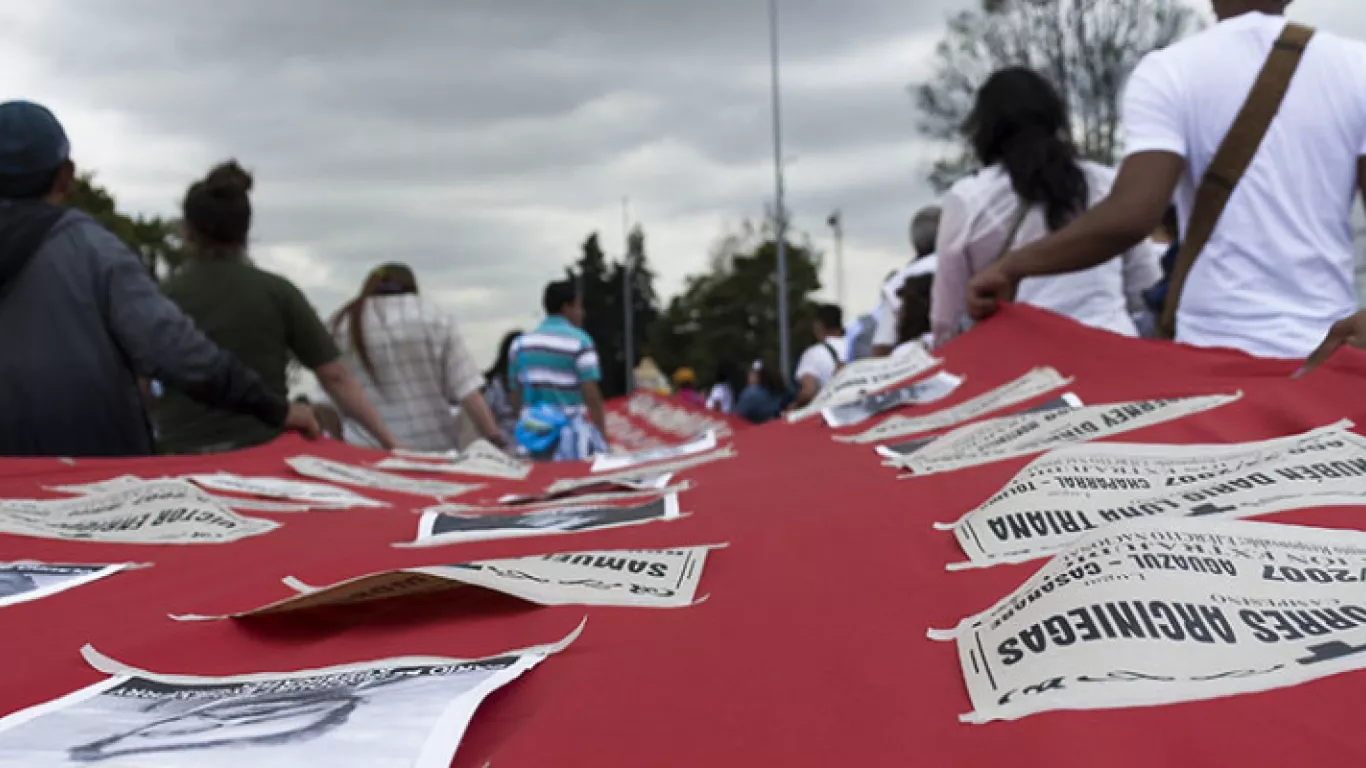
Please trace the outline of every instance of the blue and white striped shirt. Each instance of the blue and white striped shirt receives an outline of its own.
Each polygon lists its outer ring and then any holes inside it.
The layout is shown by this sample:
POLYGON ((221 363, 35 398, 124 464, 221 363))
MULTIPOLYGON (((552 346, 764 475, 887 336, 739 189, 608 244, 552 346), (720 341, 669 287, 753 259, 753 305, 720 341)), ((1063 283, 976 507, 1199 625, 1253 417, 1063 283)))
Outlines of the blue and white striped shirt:
POLYGON ((520 337, 513 347, 509 378, 521 392, 523 405, 527 407, 545 404, 571 409, 583 407, 582 383, 601 381, 599 358, 591 337, 561 316, 555 315, 546 319, 537 329, 520 337))

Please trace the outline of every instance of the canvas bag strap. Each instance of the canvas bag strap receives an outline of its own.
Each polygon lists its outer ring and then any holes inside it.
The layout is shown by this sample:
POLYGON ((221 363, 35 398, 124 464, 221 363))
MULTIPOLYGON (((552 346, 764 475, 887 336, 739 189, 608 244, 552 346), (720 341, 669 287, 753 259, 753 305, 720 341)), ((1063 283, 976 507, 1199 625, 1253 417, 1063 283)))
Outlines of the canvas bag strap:
POLYGON ((1287 24, 1272 49, 1245 103, 1205 173, 1198 188, 1191 216, 1173 270, 1159 326, 1162 335, 1169 339, 1175 337, 1176 315, 1186 280, 1197 258, 1208 242, 1234 190, 1250 166, 1282 104, 1308 44, 1316 32, 1313 28, 1291 22, 1287 24))

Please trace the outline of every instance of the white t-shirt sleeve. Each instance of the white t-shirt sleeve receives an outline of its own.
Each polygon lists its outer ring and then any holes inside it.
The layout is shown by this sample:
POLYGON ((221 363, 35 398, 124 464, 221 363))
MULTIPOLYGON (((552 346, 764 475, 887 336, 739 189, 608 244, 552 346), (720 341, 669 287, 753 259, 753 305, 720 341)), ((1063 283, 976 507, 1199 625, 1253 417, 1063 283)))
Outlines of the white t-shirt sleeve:
POLYGON ((873 338, 873 345, 877 347, 896 347, 898 339, 897 327, 898 315, 897 308, 884 298, 875 311, 874 316, 876 328, 873 338))
POLYGON ((1149 151, 1166 152, 1188 157, 1188 145, 1182 126, 1182 116, 1185 111, 1181 103, 1180 83, 1167 71, 1159 52, 1145 57, 1131 75, 1125 90, 1122 108, 1122 119, 1126 137, 1125 146, 1126 156, 1149 151))
POLYGON ((822 344, 816 344, 806 350, 800 359, 796 372, 796 377, 799 381, 805 376, 813 376, 823 387, 835 373, 836 363, 828 350, 822 344))

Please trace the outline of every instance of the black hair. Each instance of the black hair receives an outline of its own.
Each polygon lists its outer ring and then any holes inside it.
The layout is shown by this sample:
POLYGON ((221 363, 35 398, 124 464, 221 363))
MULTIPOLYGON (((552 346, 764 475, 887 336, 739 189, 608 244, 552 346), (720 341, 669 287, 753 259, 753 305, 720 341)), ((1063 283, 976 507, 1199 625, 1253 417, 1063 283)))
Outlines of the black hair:
POLYGON ((0 199, 9 200, 36 200, 44 198, 51 193, 62 170, 60 163, 56 168, 17 175, 0 175, 0 199))
POLYGON ((897 345, 919 339, 931 330, 930 312, 934 278, 933 273, 907 278, 897 293, 902 302, 897 319, 897 345))
POLYGON ((565 308, 573 303, 579 298, 577 287, 574 280, 564 280, 550 283, 546 286, 543 297, 543 307, 548 315, 557 315, 562 314, 565 308))
POLYGON ((508 332, 500 342, 498 355, 492 367, 485 372, 485 379, 491 383, 496 380, 506 382, 511 359, 511 349, 517 339, 524 333, 519 329, 508 332))
POLYGON ((1069 120, 1065 105, 1055 88, 1038 73, 1023 67, 1010 67, 995 72, 978 91, 975 105, 963 128, 983 166, 1004 165, 1016 194, 1028 205, 1044 205, 1049 230, 1059 230, 1087 208, 1090 190, 1075 147, 1070 139, 1069 120))
POLYGON ((823 304, 816 307, 816 319, 823 327, 829 331, 843 331, 843 313, 841 308, 835 305, 827 304, 823 304))
POLYGON ((251 175, 234 160, 229 160, 213 168, 206 177, 189 188, 182 204, 184 222, 192 237, 193 250, 197 255, 205 257, 240 256, 247 242, 252 219, 252 208, 249 196, 254 183, 251 175))

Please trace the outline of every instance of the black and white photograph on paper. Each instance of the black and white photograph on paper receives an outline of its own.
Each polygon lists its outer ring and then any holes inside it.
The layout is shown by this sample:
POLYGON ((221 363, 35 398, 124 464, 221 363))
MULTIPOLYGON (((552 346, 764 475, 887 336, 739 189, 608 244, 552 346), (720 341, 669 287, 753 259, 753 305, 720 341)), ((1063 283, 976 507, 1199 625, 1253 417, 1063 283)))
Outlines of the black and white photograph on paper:
POLYGON ((825 408, 853 402, 869 394, 918 377, 942 363, 918 345, 914 345, 889 357, 863 359, 848 364, 839 369, 807 406, 789 412, 786 417, 789 423, 795 423, 820 414, 825 408))
POLYGON ((1242 392, 1233 393, 1100 404, 1059 412, 1042 413, 1029 417, 1013 417, 1008 429, 991 432, 976 432, 956 431, 895 463, 918 476, 958 470, 1026 456, 1129 432, 1206 412, 1240 400, 1242 392))
POLYGON ((717 449, 718 443, 716 431, 708 431, 682 444, 657 448, 631 454, 600 454, 595 458, 591 469, 592 473, 612 472, 705 453, 717 449))
POLYGON ((595 505, 568 505, 515 514, 487 515, 466 515, 427 511, 422 515, 417 538, 414 542, 397 546, 433 546, 490 539, 573 533, 672 520, 681 517, 677 494, 667 494, 643 503, 629 506, 595 505))
POLYGON ((693 606, 708 554, 725 545, 708 545, 662 550, 612 550, 572 552, 402 569, 373 573, 316 588, 292 576, 283 580, 297 595, 239 613, 218 616, 178 615, 174 619, 185 621, 237 619, 307 610, 320 607, 357 604, 473 587, 497 592, 539 605, 578 605, 608 607, 675 608, 693 606))
POLYGON ((673 478, 673 473, 666 472, 658 474, 644 473, 636 477, 621 479, 604 479, 562 490, 547 490, 533 494, 506 494, 498 499, 498 504, 510 506, 528 506, 559 502, 569 498, 579 501, 585 497, 591 497, 595 499, 608 498, 614 495, 649 493, 658 493, 668 489, 673 478))
MULTIPOLYGON (((333 485, 274 477, 242 476, 224 472, 190 475, 185 478, 207 490, 265 499, 272 499, 298 503, 306 508, 334 509, 368 507, 374 508, 387 506, 387 504, 368 498, 348 489, 333 485)), ((241 500, 233 499, 231 503, 236 504, 241 500)))
POLYGON ((733 445, 725 445, 714 450, 651 465, 645 468, 633 468, 607 474, 573 478, 562 478, 554 482, 544 491, 548 494, 556 494, 575 491, 605 483, 639 483, 666 473, 674 475, 705 465, 734 457, 738 454, 733 445))
POLYGON ((1014 591, 983 612, 968 617, 951 630, 929 632, 932 640, 956 643, 960 669, 974 709, 959 720, 971 723, 1011 720, 1046 711, 1110 709, 1199 701, 1282 688, 1366 667, 1366 533, 1244 521, 1190 518, 1130 520, 1092 533, 1063 550, 1014 591))
POLYGON ((331 483, 378 489, 383 491, 441 498, 448 498, 479 489, 482 485, 462 484, 444 481, 418 479, 312 456, 297 456, 285 460, 291 469, 302 476, 331 483))
POLYGON ((1110 443, 1054 451, 1032 462, 998 493, 953 524, 935 525, 941 530, 952 530, 970 561, 953 567, 975 567, 1022 562, 1054 554, 1089 532, 1126 519, 1198 517, 1242 518, 1315 507, 1366 505, 1366 438, 1351 431, 1349 421, 1288 438, 1221 445, 1138 445, 1110 443))
POLYGON ((36 600, 104 578, 134 566, 128 563, 110 564, 65 564, 28 561, 0 562, 0 607, 36 600))
MULTIPOLYGON (((956 436, 960 437, 970 434, 983 434, 995 430, 1006 431, 1013 425, 1033 416, 1044 414, 1059 414, 1064 411, 1082 407, 1084 402, 1073 393, 1067 393, 1035 407, 1014 415, 999 417, 963 427, 941 437, 956 436)), ((929 436, 892 444, 878 446, 875 450, 879 455, 892 460, 908 457, 939 440, 941 436, 929 436)))
POLYGON ((835 441, 866 444, 881 444, 902 441, 906 438, 959 426, 992 413, 1023 403, 1069 385, 1073 379, 1064 377, 1052 367, 1035 368, 1022 376, 1001 386, 952 406, 921 415, 913 416, 893 415, 861 433, 834 436, 835 441))
POLYGON ((462 451, 442 452, 415 451, 402 449, 393 451, 393 456, 383 459, 374 466, 381 470, 401 471, 422 473, 466 475, 499 479, 523 480, 533 471, 531 463, 514 458, 485 440, 479 439, 462 451))
POLYGON ((74 768, 92 766, 152 768, 259 768, 412 766, 416 768, 447 768, 476 709, 488 694, 507 684, 573 640, 577 632, 557 644, 475 660, 427 658, 393 659, 304 672, 217 678, 162 675, 124 668, 87 648, 87 659, 112 677, 70 695, 0 719, 0 768, 74 768))
POLYGON ((201 544, 227 543, 274 530, 279 523, 238 514, 189 483, 181 480, 156 480, 75 498, 44 501, 0 501, 0 532, 41 538, 118 543, 201 544))
POLYGON ((964 382, 963 377, 942 371, 925 379, 894 389, 865 396, 853 402, 829 407, 822 411, 823 420, 830 428, 842 428, 857 425, 888 411, 906 406, 932 404, 949 396, 964 382))

